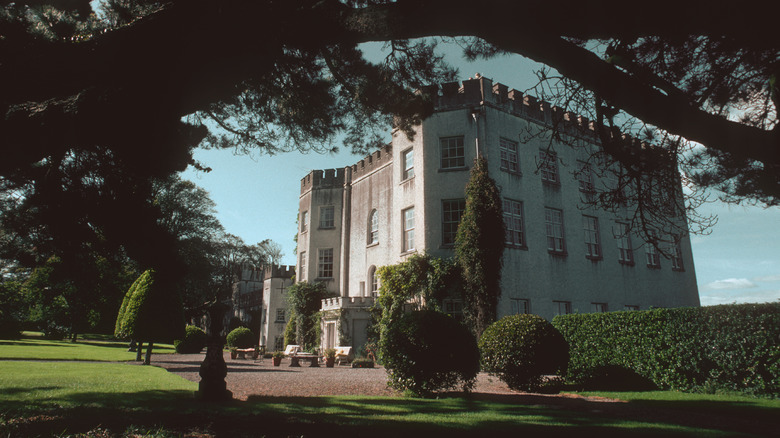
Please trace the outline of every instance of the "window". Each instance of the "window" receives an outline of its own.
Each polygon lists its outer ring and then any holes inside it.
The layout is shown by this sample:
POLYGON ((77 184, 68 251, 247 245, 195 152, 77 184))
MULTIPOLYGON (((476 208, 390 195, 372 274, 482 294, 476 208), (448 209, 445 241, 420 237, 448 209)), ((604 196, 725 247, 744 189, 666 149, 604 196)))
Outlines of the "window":
POLYGON ((442 246, 450 246, 454 244, 458 226, 462 215, 465 209, 465 199, 457 199, 453 200, 442 200, 442 246))
POLYGON ((563 315, 572 313, 572 306, 570 301, 553 301, 555 309, 556 315, 563 315))
POLYGON ((591 311, 594 313, 603 313, 608 311, 608 308, 607 303, 591 303, 591 311))
POLYGON ((527 299, 515 299, 510 299, 511 305, 511 314, 530 314, 530 301, 527 299))
POLYGON ((637 305, 625 305, 624 308, 624 310, 629 311, 636 311, 640 310, 639 306, 637 305))
POLYGON ((499 141, 500 151, 500 169, 512 173, 520 173, 518 153, 518 143, 501 137, 499 141))
POLYGON ((676 235, 672 235, 672 242, 670 242, 670 257, 672 265, 672 270, 683 271, 684 269, 682 258, 682 254, 680 242, 680 237, 676 235))
POLYGON ((304 211, 301 215, 301 231, 302 233, 307 232, 308 228, 308 211, 304 211))
POLYGON ((549 183, 558 184, 560 181, 558 171, 557 154, 554 152, 540 151, 539 155, 540 161, 540 168, 542 181, 549 183))
POLYGON ((522 202, 509 199, 503 199, 503 213, 506 230, 506 244, 514 246, 525 246, 523 219, 523 206, 522 202))
POLYGON ((378 215, 377 210, 373 210, 369 215, 368 238, 368 245, 378 243, 378 215))
POLYGON ((280 322, 285 322, 285 309, 281 308, 277 308, 276 311, 276 317, 275 322, 279 323, 280 322))
POLYGON ((593 179, 593 173, 589 164, 585 163, 581 163, 577 173, 578 184, 580 192, 583 193, 586 202, 593 202, 595 195, 595 187, 593 179))
POLYGON ((617 223, 617 233, 615 237, 617 242, 617 246, 619 251, 618 258, 619 262, 625 264, 634 264, 630 235, 628 225, 623 223, 617 223))
POLYGON ((281 336, 275 336, 274 341, 274 351, 282 351, 285 349, 284 342, 284 337, 280 335, 281 336))
POLYGON ((451 316, 458 321, 463 321, 463 305, 461 300, 453 299, 444 299, 442 302, 442 306, 445 313, 451 316))
POLYGON ((545 208, 545 220, 547 239, 547 248, 549 252, 560 254, 563 254, 565 251, 564 232, 562 216, 562 211, 557 209, 545 208))
POLYGON ((414 176, 414 158, 413 149, 410 148, 402 153, 402 163, 403 167, 402 180, 406 180, 414 176))
POLYGON ((583 215, 583 224, 584 238, 586 250, 586 257, 590 259, 601 259, 602 255, 599 232, 598 219, 595 217, 583 215))
POLYGON ((647 242, 645 247, 647 267, 652 268, 656 268, 656 269, 660 268, 660 256, 657 249, 652 242, 647 242))
POLYGON ((327 249, 319 249, 318 278, 333 278, 333 266, 334 264, 333 251, 332 247, 327 249))
POLYGON ((305 280, 306 276, 306 253, 304 250, 300 255, 300 264, 299 262, 300 268, 300 280, 305 280))
POLYGON ((414 207, 402 211, 403 225, 403 245, 402 252, 410 251, 414 250, 415 246, 414 237, 414 207))
POLYGON ((378 288, 379 286, 378 277, 376 274, 376 270, 375 266, 371 266, 369 270, 369 277, 371 290, 370 291, 370 297, 378 297, 378 288))
POLYGON ((320 219, 319 228, 335 228, 334 211, 334 206, 325 206, 320 208, 320 219))
POLYGON ((464 142, 463 136, 457 137, 440 138, 441 160, 441 169, 460 168, 465 167, 464 142))

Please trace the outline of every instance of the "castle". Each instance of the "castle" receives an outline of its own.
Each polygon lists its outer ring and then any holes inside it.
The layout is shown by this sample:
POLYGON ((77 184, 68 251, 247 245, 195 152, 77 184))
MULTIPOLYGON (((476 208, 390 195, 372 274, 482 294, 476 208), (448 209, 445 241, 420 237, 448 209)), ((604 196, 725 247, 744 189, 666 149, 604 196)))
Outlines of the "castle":
POLYGON ((243 322, 259 327, 259 345, 264 346, 269 351, 284 350, 283 337, 288 317, 286 288, 292 285, 295 272, 294 266, 282 266, 268 265, 257 268, 250 263, 246 262, 241 264, 237 279, 233 286, 233 302, 232 316, 243 322))
MULTIPOLYGON (((687 235, 676 236, 668 259, 628 229, 629 206, 621 213, 610 213, 582 203, 603 182, 589 167, 594 161, 587 159, 600 147, 592 125, 588 121, 480 76, 474 79, 421 90, 434 98, 435 112, 418 126, 413 140, 395 129, 391 144, 344 169, 314 170, 301 180, 297 265, 297 281, 321 282, 338 297, 322 301, 322 347, 348 344, 359 350, 366 341, 368 310, 373 304, 379 285, 375 269, 402 261, 410 255, 423 252, 439 257, 452 257, 456 228, 465 207, 464 191, 477 151, 487 159, 490 174, 500 188, 507 230, 498 314, 533 313, 549 319, 563 313, 647 309, 653 307, 699 306, 699 300, 690 243, 687 235), (581 148, 554 144, 549 134, 554 120, 562 120, 561 131, 579 137, 581 148)), ((456 315, 462 310, 459 300, 443 303, 447 312, 456 315)))

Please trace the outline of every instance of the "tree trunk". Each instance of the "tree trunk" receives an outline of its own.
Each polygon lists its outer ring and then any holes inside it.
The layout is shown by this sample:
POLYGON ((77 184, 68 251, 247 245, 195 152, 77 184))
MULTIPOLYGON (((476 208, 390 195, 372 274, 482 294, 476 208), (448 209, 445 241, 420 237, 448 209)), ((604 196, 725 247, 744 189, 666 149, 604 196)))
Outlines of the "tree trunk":
POLYGON ((143 342, 142 341, 138 341, 137 344, 136 354, 136 358, 135 360, 139 362, 142 361, 143 342))
POLYGON ((150 365, 150 359, 152 354, 153 346, 153 342, 148 342, 147 344, 147 348, 144 363, 144 365, 150 365))

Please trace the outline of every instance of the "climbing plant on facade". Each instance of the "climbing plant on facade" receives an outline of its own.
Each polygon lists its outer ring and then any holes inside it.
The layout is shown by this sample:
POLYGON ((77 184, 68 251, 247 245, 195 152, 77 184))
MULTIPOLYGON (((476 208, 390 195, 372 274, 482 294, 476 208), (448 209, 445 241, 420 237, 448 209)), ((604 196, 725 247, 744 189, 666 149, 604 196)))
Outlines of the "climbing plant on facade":
POLYGON ((457 231, 455 242, 455 260, 462 273, 463 285, 464 316, 477 337, 496 319, 497 306, 500 295, 500 280, 505 237, 502 204, 499 190, 494 180, 489 176, 486 158, 476 157, 466 189, 466 206, 457 231))

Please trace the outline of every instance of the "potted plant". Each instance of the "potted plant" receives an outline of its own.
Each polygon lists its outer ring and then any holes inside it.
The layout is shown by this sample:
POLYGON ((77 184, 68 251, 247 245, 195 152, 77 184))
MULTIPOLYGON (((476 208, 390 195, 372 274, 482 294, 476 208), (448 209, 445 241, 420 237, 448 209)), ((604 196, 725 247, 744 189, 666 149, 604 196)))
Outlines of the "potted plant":
POLYGON ((336 351, 334 348, 329 348, 324 350, 323 355, 325 359, 326 367, 334 367, 335 363, 336 351))
POLYGON ((235 347, 230 347, 229 352, 230 350, 230 355, 231 359, 236 359, 237 357, 237 348, 235 347))
POLYGON ((272 357, 273 365, 274 366, 280 366, 282 358, 285 356, 283 351, 277 351, 275 352, 274 352, 272 357))
POLYGON ((255 360, 259 357, 260 351, 260 347, 256 345, 254 348, 254 350, 252 355, 252 359, 255 360))

